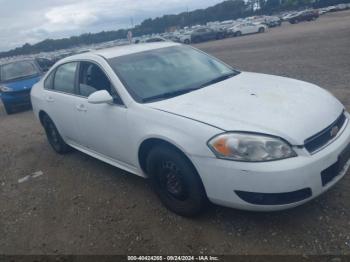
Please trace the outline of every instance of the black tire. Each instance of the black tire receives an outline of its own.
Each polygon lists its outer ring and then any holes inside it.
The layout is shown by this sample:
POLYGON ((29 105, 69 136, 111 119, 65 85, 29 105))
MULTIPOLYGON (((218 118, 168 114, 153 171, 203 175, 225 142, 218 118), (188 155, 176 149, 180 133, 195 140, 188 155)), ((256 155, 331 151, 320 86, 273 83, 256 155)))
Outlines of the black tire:
POLYGON ((43 126, 45 130, 47 138, 50 144, 56 153, 61 154, 65 154, 73 150, 72 149, 71 147, 65 143, 58 131, 54 123, 49 116, 45 115, 44 114, 42 121, 43 126))
POLYGON ((242 35, 241 31, 237 31, 235 34, 236 37, 240 37, 242 35))
POLYGON ((264 27, 260 27, 258 31, 260 33, 264 33, 265 32, 265 28, 264 27))
POLYGON ((184 44, 189 45, 190 44, 190 40, 189 39, 185 39, 184 42, 184 44))
POLYGON ((5 112, 9 115, 14 113, 12 106, 4 102, 3 101, 5 112))
POLYGON ((162 145, 153 147, 150 152, 146 160, 147 168, 147 172, 150 178, 153 189, 160 199, 163 204, 170 210, 179 215, 189 217, 200 214, 205 208, 208 202, 207 198, 201 179, 193 166, 187 158, 180 152, 168 146, 162 145))

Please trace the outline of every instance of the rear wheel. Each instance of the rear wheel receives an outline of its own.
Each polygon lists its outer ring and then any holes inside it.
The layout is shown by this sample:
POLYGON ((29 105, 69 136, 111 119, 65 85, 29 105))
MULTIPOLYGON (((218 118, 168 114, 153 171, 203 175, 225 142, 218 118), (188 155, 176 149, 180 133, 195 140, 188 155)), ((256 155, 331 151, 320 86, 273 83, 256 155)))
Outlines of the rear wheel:
POLYGON ((259 33, 264 33, 265 32, 265 28, 263 27, 259 28, 259 32, 258 30, 259 33))
POLYGON ((190 44, 190 40, 189 39, 185 39, 184 42, 184 44, 188 44, 186 45, 190 44))
POLYGON ((241 31, 237 31, 235 34, 236 37, 238 37, 242 35, 241 31))
POLYGON ((168 146, 161 145, 153 148, 150 152, 147 158, 147 172, 149 175, 154 190, 164 205, 170 210, 182 216, 195 216, 202 212, 206 206, 208 201, 206 195, 201 179, 192 165, 186 157, 180 152, 168 146))
POLYGON ((65 143, 58 131, 55 125, 48 115, 44 115, 42 121, 47 137, 48 140, 54 151, 60 154, 64 154, 69 152, 73 149, 70 146, 65 143))

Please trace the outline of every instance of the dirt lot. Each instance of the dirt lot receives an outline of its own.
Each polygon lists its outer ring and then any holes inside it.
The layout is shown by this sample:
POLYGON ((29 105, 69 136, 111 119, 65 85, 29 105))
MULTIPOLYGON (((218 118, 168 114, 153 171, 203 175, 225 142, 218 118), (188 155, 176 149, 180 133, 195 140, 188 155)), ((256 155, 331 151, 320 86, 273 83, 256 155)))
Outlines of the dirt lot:
MULTIPOLYGON (((212 206, 206 214, 196 219, 188 219, 176 216, 163 208, 145 181, 78 152, 63 156, 56 155, 48 145, 42 129, 29 110, 6 117, 1 107, 0 122, 0 253, 11 254, 165 254, 301 254, 350 254, 350 173, 327 194, 308 204, 288 211, 272 213, 253 213, 212 206), (17 180, 37 171, 42 171, 43 175, 21 183, 17 180)), ((324 15, 317 21, 292 25, 286 24, 267 33, 200 44, 198 47, 220 58, 239 69, 288 76, 316 83, 332 92, 350 109, 350 11, 324 15)))

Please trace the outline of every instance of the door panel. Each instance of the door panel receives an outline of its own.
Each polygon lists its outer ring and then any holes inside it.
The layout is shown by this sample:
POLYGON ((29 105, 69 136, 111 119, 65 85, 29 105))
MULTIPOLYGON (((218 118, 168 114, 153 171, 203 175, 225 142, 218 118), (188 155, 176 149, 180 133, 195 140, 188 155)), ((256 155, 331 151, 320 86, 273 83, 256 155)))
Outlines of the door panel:
POLYGON ((78 128, 77 130, 76 113, 75 106, 77 97, 67 94, 45 90, 45 98, 47 105, 47 112, 51 119, 52 119, 64 140, 68 142, 72 141, 76 141, 79 137, 78 128))
POLYGON ((249 29, 249 33, 256 33, 257 31, 258 30, 256 25, 249 25, 248 29, 249 27, 248 31, 249 29))
POLYGON ((55 124, 61 135, 67 142, 76 140, 79 135, 77 128, 75 117, 75 106, 77 98, 75 84, 77 68, 78 63, 72 62, 60 66, 50 75, 45 83, 44 95, 45 101, 47 104, 46 109, 48 114, 55 124))
POLYGON ((126 108, 121 106, 109 104, 91 104, 84 98, 79 98, 76 104, 77 117, 77 121, 79 128, 80 135, 79 138, 79 144, 95 152, 121 162, 126 162, 127 160, 124 149, 128 147, 128 128, 126 118, 126 108))
POLYGON ((242 33, 243 34, 249 34, 249 27, 246 25, 242 25, 239 29, 242 33))
POLYGON ((89 62, 81 62, 79 67, 78 80, 78 91, 79 97, 75 104, 75 107, 80 134, 79 139, 79 143, 86 148, 97 153, 121 162, 127 163, 126 153, 124 149, 128 147, 128 127, 126 119, 127 108, 116 103, 92 104, 88 103, 88 96, 93 93, 98 91, 105 90, 110 93, 112 97, 118 97, 116 90, 111 83, 107 75, 99 65, 89 62))

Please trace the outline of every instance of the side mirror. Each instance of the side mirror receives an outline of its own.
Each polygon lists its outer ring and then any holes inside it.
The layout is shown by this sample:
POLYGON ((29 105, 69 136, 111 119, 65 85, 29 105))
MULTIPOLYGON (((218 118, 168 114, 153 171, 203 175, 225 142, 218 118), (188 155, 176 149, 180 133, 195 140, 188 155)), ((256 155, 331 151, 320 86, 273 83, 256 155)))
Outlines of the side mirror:
POLYGON ((113 97, 105 90, 101 90, 93 93, 88 97, 88 103, 94 104, 98 104, 111 103, 113 102, 113 97))

